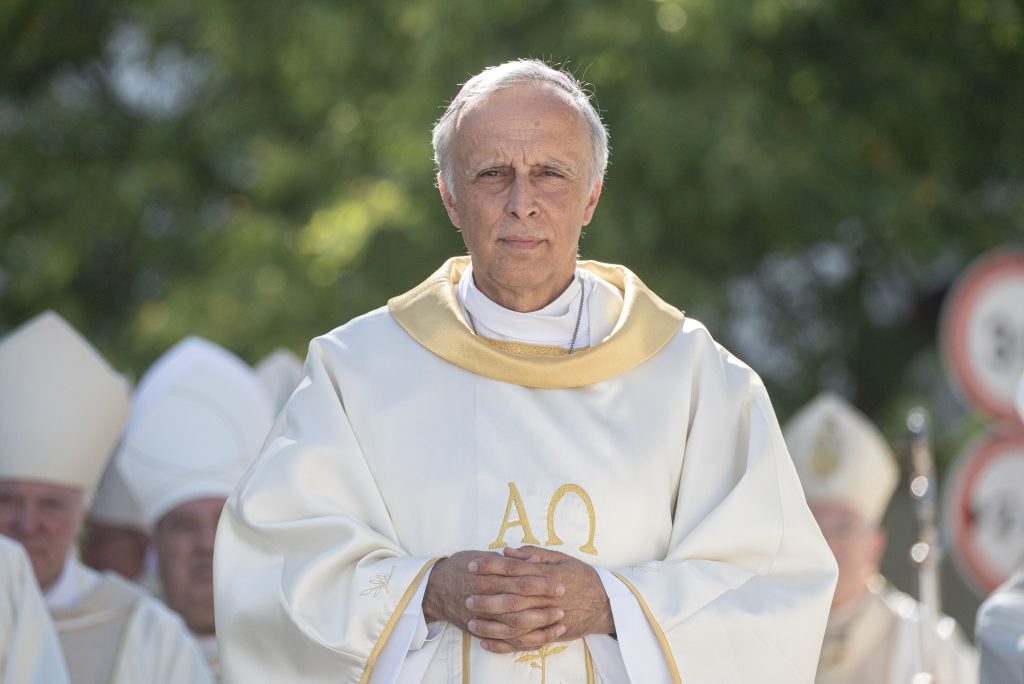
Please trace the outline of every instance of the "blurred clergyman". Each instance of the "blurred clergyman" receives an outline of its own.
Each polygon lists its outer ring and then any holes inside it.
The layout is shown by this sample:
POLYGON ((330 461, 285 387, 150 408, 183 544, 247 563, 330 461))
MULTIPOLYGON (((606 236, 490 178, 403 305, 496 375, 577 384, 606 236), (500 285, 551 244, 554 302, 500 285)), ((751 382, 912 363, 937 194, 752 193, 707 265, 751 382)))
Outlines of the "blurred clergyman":
POLYGON ((112 458, 106 468, 90 509, 80 547, 81 560, 88 566, 99 571, 110 570, 150 590, 154 589, 150 578, 152 557, 150 536, 141 508, 127 489, 116 463, 117 458, 112 458))
POLYGON ((192 684, 212 681, 196 645, 177 616, 133 584, 112 573, 97 573, 77 561, 74 551, 94 491, 129 411, 127 384, 77 332, 55 313, 44 313, 0 340, 0 533, 20 542, 26 549, 57 630, 72 682, 124 684, 151 682, 192 684))
MULTIPOLYGON (((784 435, 812 511, 839 564, 839 575, 816 677, 817 684, 907 684, 922 668, 917 601, 889 586, 878 572, 887 537, 879 524, 898 483, 898 469, 893 455, 882 435, 867 418, 839 396, 828 393, 820 395, 796 413, 784 427, 784 435)), ((933 673, 938 684, 969 684, 977 681, 977 657, 952 619, 943 615, 935 627, 938 645, 938 672, 933 673)))
POLYGON ((283 348, 278 348, 257 363, 255 370, 266 389, 273 403, 273 410, 276 415, 294 391, 303 377, 303 369, 301 360, 290 350, 283 348))
MULTIPOLYGON (((986 599, 978 611, 975 629, 980 658, 981 684, 1024 684, 1024 557, 1018 561, 1014 574, 986 599)), ((1017 384, 1016 405, 1020 421, 1024 426, 1024 375, 1017 384)))
POLYGON ((180 614, 200 644, 212 672, 220 671, 215 633, 213 585, 213 550, 218 521, 227 496, 259 450, 273 419, 272 404, 255 372, 233 354, 206 340, 193 337, 181 342, 160 358, 142 378, 133 400, 132 415, 116 456, 121 474, 134 499, 140 503, 146 523, 152 529, 159 571, 160 592, 168 606, 180 614))

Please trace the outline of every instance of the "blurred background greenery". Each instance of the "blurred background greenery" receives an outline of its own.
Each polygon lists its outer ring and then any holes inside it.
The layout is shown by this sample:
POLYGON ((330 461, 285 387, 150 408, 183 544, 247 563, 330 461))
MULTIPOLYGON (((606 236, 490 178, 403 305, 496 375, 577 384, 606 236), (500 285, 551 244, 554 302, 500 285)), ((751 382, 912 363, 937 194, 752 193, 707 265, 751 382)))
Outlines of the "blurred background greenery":
POLYGON ((414 286, 450 255, 465 252, 433 188, 429 130, 462 81, 486 66, 527 55, 564 66, 591 84, 611 133, 612 160, 601 204, 582 244, 583 257, 626 264, 665 298, 707 324, 715 336, 763 375, 782 419, 824 387, 839 390, 872 416, 895 442, 907 407, 922 402, 938 415, 938 452, 943 465, 982 423, 952 398, 935 344, 939 310, 952 281, 975 256, 1024 237, 1024 4, 1019 0, 488 0, 259 1, 249 0, 4 0, 0 16, 0 334, 45 308, 55 308, 86 334, 121 370, 134 377, 184 334, 202 334, 254 362, 279 345, 303 354, 306 341, 414 286))

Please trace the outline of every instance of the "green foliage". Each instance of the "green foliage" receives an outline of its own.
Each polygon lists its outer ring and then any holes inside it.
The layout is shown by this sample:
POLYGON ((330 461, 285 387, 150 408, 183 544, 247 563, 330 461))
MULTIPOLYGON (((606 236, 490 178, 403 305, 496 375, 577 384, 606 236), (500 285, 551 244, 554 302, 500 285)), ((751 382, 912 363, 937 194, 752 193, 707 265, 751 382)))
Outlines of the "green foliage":
POLYGON ((823 386, 838 387, 891 428, 911 397, 937 402, 943 385, 934 349, 938 308, 951 281, 972 257, 1024 235, 1024 129, 1018 123, 1024 107, 1024 10, 1012 0, 920 0, 903 3, 843 0, 632 0, 605 2, 530 0, 397 0, 274 3, 216 0, 69 2, 20 0, 0 9, 5 55, 0 75, 0 331, 46 308, 56 308, 76 324, 121 367, 135 374, 186 333, 202 334, 254 361, 280 344, 301 352, 307 340, 399 294, 464 247, 447 221, 433 184, 429 129, 461 82, 484 66, 526 55, 565 65, 592 83, 611 132, 613 155, 602 203, 582 245, 584 257, 626 263, 669 300, 710 325, 713 333, 764 375, 783 417, 823 386))

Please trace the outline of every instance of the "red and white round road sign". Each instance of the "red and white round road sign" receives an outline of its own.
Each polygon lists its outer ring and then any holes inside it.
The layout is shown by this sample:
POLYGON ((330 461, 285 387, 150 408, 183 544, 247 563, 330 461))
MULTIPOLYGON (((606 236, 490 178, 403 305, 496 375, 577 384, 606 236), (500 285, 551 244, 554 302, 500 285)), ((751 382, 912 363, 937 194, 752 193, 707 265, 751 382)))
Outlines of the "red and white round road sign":
POLYGON ((1015 419, 1014 394, 1018 380, 1024 372, 1024 248, 1007 248, 990 253, 978 259, 956 283, 944 305, 942 315, 941 338, 947 371, 952 381, 970 404, 996 420, 1015 419))
POLYGON ((944 485, 943 529, 949 551, 962 575, 981 597, 987 595, 1007 578, 1024 556, 1024 439, 1024 428, 1009 424, 971 444, 956 460, 944 485))

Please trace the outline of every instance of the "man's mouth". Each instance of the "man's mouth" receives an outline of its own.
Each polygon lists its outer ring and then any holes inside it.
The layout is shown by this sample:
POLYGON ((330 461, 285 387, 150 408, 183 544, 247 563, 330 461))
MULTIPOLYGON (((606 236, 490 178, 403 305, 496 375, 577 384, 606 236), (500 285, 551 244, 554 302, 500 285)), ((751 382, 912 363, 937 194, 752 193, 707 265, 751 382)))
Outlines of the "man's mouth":
POLYGON ((501 238, 501 242, 511 249, 528 250, 536 248, 543 240, 535 238, 517 237, 501 238))

